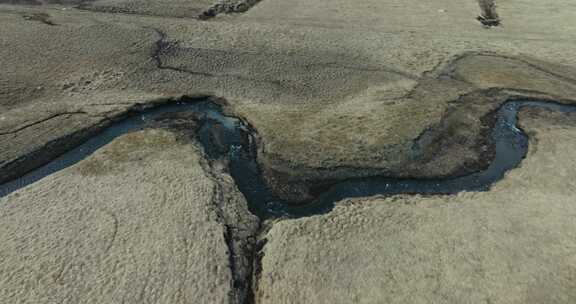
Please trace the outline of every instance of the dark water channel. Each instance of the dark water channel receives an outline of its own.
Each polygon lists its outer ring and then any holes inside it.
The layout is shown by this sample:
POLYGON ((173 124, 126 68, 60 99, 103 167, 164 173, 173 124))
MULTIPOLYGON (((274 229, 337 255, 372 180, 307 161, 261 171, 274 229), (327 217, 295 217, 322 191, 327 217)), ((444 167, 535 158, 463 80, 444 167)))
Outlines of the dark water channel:
POLYGON ((521 107, 538 107, 561 112, 576 112, 576 107, 541 101, 509 101, 503 104, 496 113, 496 123, 490 136, 495 148, 495 158, 486 170, 460 177, 443 179, 401 179, 379 176, 351 179, 334 184, 318 195, 312 202, 298 206, 290 205, 274 195, 265 182, 262 176, 256 160, 257 150, 249 127, 240 119, 224 115, 220 106, 208 100, 182 100, 176 103, 161 106, 135 114, 107 128, 81 145, 41 167, 5 184, 0 185, 0 198, 80 161, 122 134, 141 129, 157 119, 168 114, 190 111, 195 112, 199 124, 197 136, 209 159, 227 159, 230 173, 237 185, 248 201, 251 212, 263 219, 282 216, 291 217, 302 217, 329 212, 334 206, 335 202, 347 198, 377 195, 410 194, 451 194, 463 191, 487 191, 494 182, 503 178, 506 172, 518 166, 527 153, 528 145, 527 135, 517 127, 517 113, 521 107))

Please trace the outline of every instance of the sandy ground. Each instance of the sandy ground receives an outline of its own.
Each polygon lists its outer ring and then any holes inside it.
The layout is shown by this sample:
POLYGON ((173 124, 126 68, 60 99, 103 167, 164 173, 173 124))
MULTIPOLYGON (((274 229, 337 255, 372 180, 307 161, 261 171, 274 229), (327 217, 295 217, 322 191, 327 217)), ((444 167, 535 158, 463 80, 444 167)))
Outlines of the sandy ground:
POLYGON ((124 135, 85 160, 0 200, 0 302, 5 303, 237 303, 238 299, 234 287, 227 227, 220 204, 216 200, 218 185, 202 168, 198 148, 177 141, 175 135, 167 131, 151 130, 124 135))
POLYGON ((576 298, 576 183, 573 178, 576 166, 573 160, 573 152, 576 147, 576 115, 542 113, 527 111, 522 114, 522 126, 532 135, 529 154, 521 167, 508 173, 505 179, 495 184, 490 192, 431 197, 400 196, 351 200, 344 201, 330 214, 297 220, 287 220, 275 223, 265 237, 268 241, 265 247, 257 295, 260 303, 574 303, 576 298))

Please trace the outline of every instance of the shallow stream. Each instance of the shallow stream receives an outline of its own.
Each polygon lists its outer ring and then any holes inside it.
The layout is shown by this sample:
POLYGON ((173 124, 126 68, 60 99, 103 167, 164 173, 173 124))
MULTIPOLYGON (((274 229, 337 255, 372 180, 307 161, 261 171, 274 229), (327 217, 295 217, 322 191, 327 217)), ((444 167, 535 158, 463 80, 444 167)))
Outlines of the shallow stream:
POLYGON ((297 206, 288 204, 274 194, 265 182, 257 162, 257 149, 249 127, 240 119, 224 115, 220 106, 208 100, 193 100, 187 101, 183 99, 176 103, 164 105, 132 115, 103 130, 100 134, 89 139, 81 145, 71 150, 48 163, 12 181, 0 185, 0 198, 80 161, 122 134, 142 129, 160 117, 170 113, 192 111, 196 113, 199 121, 198 138, 207 156, 211 159, 227 158, 231 175, 248 202, 250 211, 262 219, 274 217, 301 217, 324 213, 330 211, 336 202, 346 198, 380 195, 409 194, 452 194, 464 191, 487 191, 493 183, 503 178, 506 172, 518 166, 527 153, 528 145, 527 135, 517 127, 517 113, 521 107, 538 107, 554 111, 569 112, 576 112, 576 106, 563 105, 549 102, 528 100, 524 101, 509 101, 503 104, 496 113, 496 122, 491 134, 491 139, 495 149, 495 157, 486 170, 455 178, 437 179, 401 179, 379 176, 351 179, 336 183, 318 195, 312 202, 297 206))

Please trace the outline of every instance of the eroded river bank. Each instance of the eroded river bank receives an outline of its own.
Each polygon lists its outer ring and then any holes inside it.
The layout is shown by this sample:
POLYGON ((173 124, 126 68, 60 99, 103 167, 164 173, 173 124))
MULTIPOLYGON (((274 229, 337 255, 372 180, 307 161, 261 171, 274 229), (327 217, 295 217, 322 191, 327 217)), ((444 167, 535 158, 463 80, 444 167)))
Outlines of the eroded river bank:
POLYGON ((410 194, 432 195, 437 194, 452 194, 464 191, 487 191, 493 183, 501 179, 506 172, 518 166, 527 153, 528 145, 527 135, 517 126, 518 111, 523 107, 536 107, 548 110, 569 113, 576 112, 576 106, 567 105, 541 100, 510 100, 501 105, 495 113, 495 122, 490 135, 490 141, 495 153, 487 169, 467 175, 451 178, 425 179, 400 179, 384 176, 377 176, 351 179, 335 182, 328 186, 324 184, 316 190, 315 199, 299 204, 292 204, 285 201, 271 190, 262 174, 258 161, 258 149, 253 134, 255 130, 241 119, 224 114, 221 105, 209 98, 193 98, 183 97, 175 102, 129 113, 128 117, 112 125, 74 149, 69 151, 39 168, 27 173, 19 178, 0 185, 0 198, 82 160, 120 135, 147 127, 160 126, 178 118, 178 114, 187 113, 191 115, 185 118, 190 124, 183 126, 191 134, 195 134, 209 160, 220 160, 226 162, 230 174, 248 202, 250 211, 261 219, 280 217, 296 218, 329 212, 337 201, 349 198, 379 195, 410 194))

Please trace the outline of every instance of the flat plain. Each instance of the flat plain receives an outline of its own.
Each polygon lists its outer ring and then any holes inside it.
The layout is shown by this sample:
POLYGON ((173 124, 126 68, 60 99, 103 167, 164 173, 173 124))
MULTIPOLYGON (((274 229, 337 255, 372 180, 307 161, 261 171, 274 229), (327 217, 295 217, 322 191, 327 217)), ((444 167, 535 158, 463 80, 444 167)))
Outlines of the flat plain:
MULTIPOLYGON (((475 19, 481 12, 476 0, 454 1, 381 0, 143 1, 135 0, 57 1, 0 0, 0 182, 8 181, 47 162, 135 110, 171 102, 183 96, 216 96, 228 114, 248 122, 258 143, 258 162, 270 187, 285 200, 302 200, 310 184, 379 174, 399 178, 445 178, 481 170, 490 160, 491 115, 506 99, 529 98, 576 105, 576 5, 572 1, 496 0, 501 25, 488 28, 475 19)), ((572 303, 576 302, 576 206, 574 148, 575 116, 539 110, 522 110, 519 125, 529 136, 529 151, 524 161, 486 192, 436 196, 404 195, 345 199, 331 213, 303 218, 260 221, 248 212, 247 202, 223 164, 210 164, 200 144, 176 131, 156 128, 122 136, 79 163, 0 199, 0 303, 572 303)))

